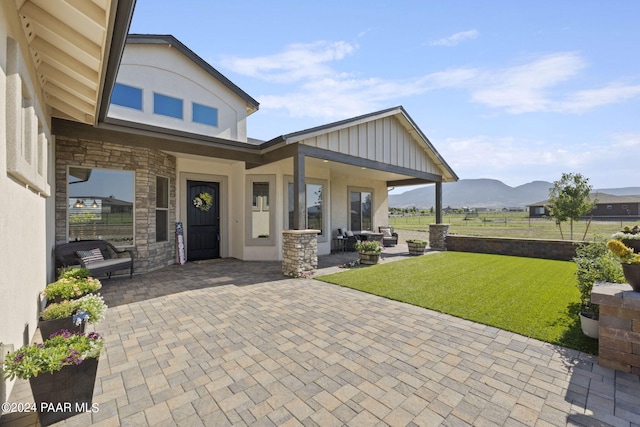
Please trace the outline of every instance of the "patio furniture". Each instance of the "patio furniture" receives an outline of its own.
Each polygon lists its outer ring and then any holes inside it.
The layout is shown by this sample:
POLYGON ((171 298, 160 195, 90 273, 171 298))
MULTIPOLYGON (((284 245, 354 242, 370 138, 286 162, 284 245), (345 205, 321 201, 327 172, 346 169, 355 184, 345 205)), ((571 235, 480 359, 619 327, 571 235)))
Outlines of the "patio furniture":
POLYGON ((345 240, 344 246, 347 251, 355 251, 355 246, 361 239, 359 235, 355 234, 350 230, 344 230, 340 228, 338 230, 338 235, 342 235, 345 240))
POLYGON ((106 274, 110 278, 112 273, 121 270, 129 269, 131 278, 134 270, 133 261, 133 254, 131 250, 125 249, 120 250, 116 248, 109 242, 102 240, 80 240, 56 245, 55 250, 55 254, 57 267, 65 267, 80 266, 87 269, 95 276, 102 274, 106 274))
POLYGON ((383 240, 382 242, 384 246, 396 246, 398 242, 398 235, 391 226, 379 226, 379 230, 383 235, 383 240))

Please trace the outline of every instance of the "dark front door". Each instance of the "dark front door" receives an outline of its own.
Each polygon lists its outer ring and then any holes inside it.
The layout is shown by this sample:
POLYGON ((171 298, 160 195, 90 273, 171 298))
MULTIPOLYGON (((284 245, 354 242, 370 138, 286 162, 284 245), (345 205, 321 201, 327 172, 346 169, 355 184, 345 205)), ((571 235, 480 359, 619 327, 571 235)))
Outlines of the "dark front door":
POLYGON ((196 181, 187 181, 187 260, 190 261, 217 258, 220 258, 220 224, 219 183, 196 181), (205 211, 204 206, 199 207, 193 202, 199 197, 201 203, 203 193, 207 199, 206 194, 210 195, 210 208, 205 211))

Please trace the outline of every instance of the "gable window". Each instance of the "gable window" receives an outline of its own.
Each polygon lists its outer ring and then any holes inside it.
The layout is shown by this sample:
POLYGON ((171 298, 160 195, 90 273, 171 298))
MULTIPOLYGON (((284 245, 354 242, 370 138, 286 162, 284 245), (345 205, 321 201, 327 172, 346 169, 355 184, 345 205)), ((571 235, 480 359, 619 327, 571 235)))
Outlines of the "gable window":
POLYGON ((132 245, 134 240, 134 172, 130 171, 97 169, 77 167, 69 167, 67 176, 68 194, 68 240, 85 240, 96 239, 107 240, 117 246, 123 246, 132 245))
POLYGON ((167 116, 172 117, 179 119, 183 119, 183 100, 169 96, 160 94, 158 93, 154 93, 154 113, 167 116))
POLYGON ((218 110, 215 108, 199 104, 194 102, 192 105, 192 118, 193 122, 204 124, 215 127, 219 126, 218 125, 218 110))
POLYGON ((168 204, 169 196, 169 178, 158 176, 156 179, 156 242, 164 242, 168 241, 169 219, 169 209, 168 211, 169 203, 168 204))
MULTIPOLYGON (((328 215, 325 211, 327 208, 325 200, 327 187, 326 181, 311 179, 307 179, 306 190, 306 208, 304 228, 319 230, 318 241, 326 241, 326 236, 325 231, 327 227, 325 223, 328 215)), ((286 183, 286 209, 285 228, 291 229, 293 225, 294 207, 294 187, 293 180, 290 176, 286 183)))
POLYGON ((372 231, 373 226, 372 207, 372 191, 366 190, 350 189, 349 192, 350 198, 349 203, 350 207, 349 220, 350 220, 349 227, 351 230, 358 231, 372 231))
POLYGON ((275 196, 275 176, 271 175, 252 175, 247 177, 247 187, 246 191, 248 198, 247 203, 248 207, 247 212, 247 223, 248 229, 246 235, 246 245, 258 245, 271 246, 275 244, 275 214, 272 210, 272 206, 271 202, 275 196))
POLYGON ((111 104, 118 105, 138 110, 142 110, 142 89, 137 88, 119 83, 116 83, 113 90, 111 98, 111 104))

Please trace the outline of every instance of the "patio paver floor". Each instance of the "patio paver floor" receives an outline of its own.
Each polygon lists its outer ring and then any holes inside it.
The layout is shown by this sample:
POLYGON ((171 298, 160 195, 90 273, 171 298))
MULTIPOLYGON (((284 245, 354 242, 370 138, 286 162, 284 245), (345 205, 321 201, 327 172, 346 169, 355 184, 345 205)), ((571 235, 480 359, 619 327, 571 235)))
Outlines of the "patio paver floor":
MULTIPOLYGON (((508 426, 640 426, 640 377, 598 366, 596 357, 421 308, 313 280, 284 278, 276 262, 245 262, 227 259, 172 267, 131 278, 104 280, 102 292, 109 306, 107 319, 95 328, 105 336, 107 347, 100 361, 94 396, 100 411, 75 416, 58 425, 81 426, 92 425, 215 426, 235 425, 310 426, 435 426, 439 425, 508 426)), ((36 414, 3 414, 0 424, 14 426, 36 425, 36 414)), ((28 381, 17 381, 9 402, 32 401, 28 381)), ((321 271, 336 271, 334 266, 358 255, 342 254, 320 258, 321 271)), ((402 245, 390 252, 386 261, 401 257, 402 245)))

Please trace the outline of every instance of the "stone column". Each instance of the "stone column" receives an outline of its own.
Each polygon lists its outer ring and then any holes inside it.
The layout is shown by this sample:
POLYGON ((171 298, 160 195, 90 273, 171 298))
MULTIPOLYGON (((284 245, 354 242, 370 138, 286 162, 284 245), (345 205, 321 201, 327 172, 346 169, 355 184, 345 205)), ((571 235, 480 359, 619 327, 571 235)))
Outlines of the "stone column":
POLYGON ((591 302, 600 305, 599 328, 598 364, 602 366, 633 374, 640 374, 640 292, 633 292, 629 284, 596 283, 593 287, 591 295, 591 302))
POLYGON ((300 277, 312 274, 316 270, 318 265, 317 252, 317 236, 320 230, 283 230, 283 244, 282 271, 284 275, 295 277, 300 277))
POLYGON ((440 250, 446 250, 446 237, 448 233, 449 224, 431 224, 429 227, 429 245, 431 249, 440 250))

